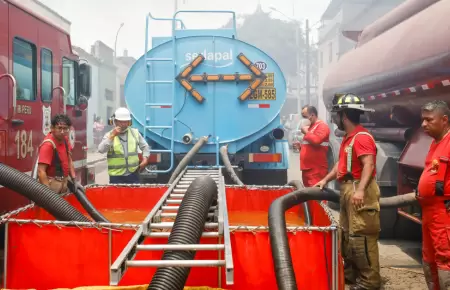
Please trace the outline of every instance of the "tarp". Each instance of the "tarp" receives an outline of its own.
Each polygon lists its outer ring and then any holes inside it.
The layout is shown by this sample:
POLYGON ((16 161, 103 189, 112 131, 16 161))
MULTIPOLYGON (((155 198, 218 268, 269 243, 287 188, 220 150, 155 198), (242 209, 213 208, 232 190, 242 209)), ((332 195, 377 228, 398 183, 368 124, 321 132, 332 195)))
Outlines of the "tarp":
MULTIPOLYGON (((38 290, 57 289, 144 289, 134 285, 148 285, 157 268, 128 268, 119 284, 120 288, 109 288, 109 268, 119 255, 135 233, 135 228, 110 229, 69 225, 38 224, 31 221, 25 223, 7 222, 7 256, 6 286, 11 289, 34 289, 38 290), (89 285, 89 288, 75 288, 89 285)), ((209 289, 221 288, 232 290, 263 289, 277 289, 267 224, 267 214, 271 201, 293 190, 288 188, 235 188, 227 188, 227 204, 231 230, 231 242, 234 267, 234 285, 226 285, 224 269, 209 267, 192 267, 186 285, 193 288, 187 289, 209 289)), ((296 229, 288 233, 289 241, 297 283, 302 289, 329 289, 331 281, 332 260, 331 251, 331 232, 325 229, 320 231, 301 228, 303 213, 302 206, 296 206, 286 213, 287 220, 296 229)), ((108 186, 104 188, 88 188, 87 195, 101 211, 120 209, 126 217, 128 211, 145 210, 149 212, 162 195, 166 188, 141 188, 108 186)), ((316 202, 313 221, 316 226, 329 226, 330 222, 327 212, 316 202)), ((195 259, 210 260, 224 259, 224 251, 198 251, 195 259)), ((140 251, 133 260, 161 260, 163 251, 140 251)), ((30 218, 34 216, 45 217, 46 211, 35 209, 20 214, 30 218)), ((167 244, 167 238, 146 238, 143 244, 167 244)), ((200 243, 213 244, 223 243, 222 239, 212 238, 202 238, 200 243)), ((339 289, 343 289, 343 280, 341 276, 339 289)), ((75 199, 68 199, 77 206, 75 199)), ((116 218, 121 218, 120 214, 112 216, 116 218)), ((341 273, 343 265, 339 265, 341 273)))

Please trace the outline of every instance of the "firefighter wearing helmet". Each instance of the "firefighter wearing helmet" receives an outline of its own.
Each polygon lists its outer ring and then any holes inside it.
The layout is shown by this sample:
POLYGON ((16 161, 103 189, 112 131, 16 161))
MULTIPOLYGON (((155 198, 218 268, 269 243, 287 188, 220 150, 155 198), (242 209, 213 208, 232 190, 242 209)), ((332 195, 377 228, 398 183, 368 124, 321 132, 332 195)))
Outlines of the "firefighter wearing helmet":
POLYGON ((378 245, 380 226, 380 206, 379 202, 380 192, 376 179, 376 157, 377 151, 374 139, 370 133, 360 123, 360 116, 366 112, 374 110, 365 108, 359 97, 353 94, 339 94, 334 97, 331 110, 333 122, 337 125, 339 129, 345 132, 340 149, 338 162, 322 181, 315 185, 322 188, 329 182, 335 179, 340 183, 340 223, 342 227, 340 231, 341 249, 344 260, 345 277, 347 283, 353 284, 350 289, 356 290, 363 289, 379 289, 381 285, 378 245))
POLYGON ((144 169, 148 162, 148 158, 150 154, 150 147, 137 129, 131 127, 131 114, 127 108, 122 107, 117 109, 111 119, 111 123, 116 127, 110 132, 106 133, 98 147, 98 153, 107 153, 108 172, 110 179, 110 183, 115 184, 121 183, 130 184, 139 183, 139 172, 144 169), (143 160, 140 162, 138 153, 138 149, 142 150, 143 160))

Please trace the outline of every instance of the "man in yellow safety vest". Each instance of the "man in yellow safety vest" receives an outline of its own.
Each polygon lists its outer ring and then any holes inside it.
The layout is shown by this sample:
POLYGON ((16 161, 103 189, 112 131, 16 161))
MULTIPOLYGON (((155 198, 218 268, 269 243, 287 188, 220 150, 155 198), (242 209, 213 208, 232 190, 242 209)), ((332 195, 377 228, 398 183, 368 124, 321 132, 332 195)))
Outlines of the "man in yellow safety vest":
POLYGON ((106 133, 98 147, 98 153, 107 153, 108 172, 110 179, 110 183, 115 184, 121 183, 130 184, 139 183, 139 172, 144 169, 148 162, 148 158, 150 154, 150 147, 137 129, 131 127, 131 115, 128 109, 122 107, 117 109, 111 120, 116 127, 110 132, 106 133), (143 160, 140 162, 138 153, 138 147, 142 152, 143 160))

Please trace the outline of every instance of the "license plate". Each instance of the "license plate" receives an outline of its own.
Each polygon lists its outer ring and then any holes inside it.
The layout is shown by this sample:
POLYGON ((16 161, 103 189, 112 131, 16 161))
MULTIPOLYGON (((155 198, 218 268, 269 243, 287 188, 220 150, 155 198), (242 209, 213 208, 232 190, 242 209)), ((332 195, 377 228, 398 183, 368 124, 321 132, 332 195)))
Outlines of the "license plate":
POLYGON ((274 88, 258 88, 250 97, 249 99, 252 100, 276 100, 276 89, 274 88))

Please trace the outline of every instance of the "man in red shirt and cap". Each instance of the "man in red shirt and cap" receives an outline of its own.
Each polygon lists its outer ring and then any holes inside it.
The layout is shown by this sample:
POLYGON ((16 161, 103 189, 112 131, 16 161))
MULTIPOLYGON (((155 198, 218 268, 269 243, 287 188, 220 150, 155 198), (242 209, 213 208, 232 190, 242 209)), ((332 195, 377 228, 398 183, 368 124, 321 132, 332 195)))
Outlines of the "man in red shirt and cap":
POLYGON ((70 118, 66 115, 60 114, 53 117, 51 124, 51 131, 44 139, 39 149, 38 170, 38 176, 39 182, 47 186, 57 193, 63 193, 67 192, 67 187, 68 177, 75 178, 75 172, 71 155, 72 148, 67 137, 69 131, 72 124, 70 118))
POLYGON ((425 278, 429 289, 450 289, 450 209, 449 205, 450 201, 450 171, 449 167, 450 149, 450 110, 446 102, 439 100, 425 104, 422 108, 422 127, 425 133, 433 138, 425 163, 425 166, 419 181, 418 188, 418 198, 422 211, 422 247, 423 263, 425 278))

